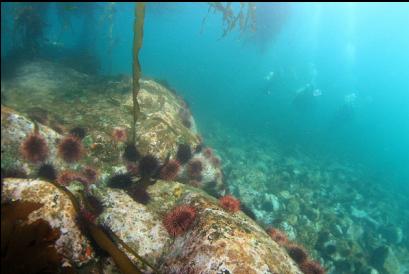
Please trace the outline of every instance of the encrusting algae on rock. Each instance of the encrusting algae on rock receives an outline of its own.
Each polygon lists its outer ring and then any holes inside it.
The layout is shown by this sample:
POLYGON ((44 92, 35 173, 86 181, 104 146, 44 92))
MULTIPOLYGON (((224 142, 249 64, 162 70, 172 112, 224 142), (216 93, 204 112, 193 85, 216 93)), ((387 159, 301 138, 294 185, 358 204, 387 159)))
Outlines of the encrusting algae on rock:
MULTIPOLYGON (((50 62, 38 61, 25 64, 18 68, 16 80, 7 81, 2 87, 7 95, 7 107, 2 106, 2 157, 11 160, 2 162, 2 167, 7 164, 25 168, 29 176, 32 172, 30 165, 13 164, 25 161, 15 148, 19 148, 22 142, 34 130, 34 122, 38 123, 41 136, 45 138, 50 150, 48 161, 54 164, 57 169, 69 169, 76 166, 90 165, 102 171, 100 179, 104 180, 120 169, 124 168, 129 163, 124 163, 124 151, 128 147, 129 131, 132 118, 129 113, 132 109, 132 97, 127 93, 117 91, 115 85, 109 84, 111 79, 94 79, 93 77, 50 62), (78 148, 79 153, 72 155, 64 154, 63 146, 58 146, 59 142, 65 138, 74 135, 60 130, 61 128, 74 129, 82 125, 87 128, 86 135, 81 141, 83 148, 78 148), (41 108, 47 105, 47 118, 61 121, 59 127, 44 125, 39 121, 32 121, 28 115, 33 107, 41 108), (72 92, 72 87, 84 92, 76 94, 76 98, 67 98, 72 92), (112 135, 112 131, 121 132, 120 136, 115 138, 119 133, 112 135), (85 95, 85 91, 89 92, 92 96, 85 95), (116 102, 117 106, 112 105, 112 100, 116 102), (30 93, 30 99, 25 95, 30 93)), ((141 88, 138 94, 138 99, 140 107, 140 115, 136 124, 137 136, 136 145, 139 156, 129 158, 132 162, 141 156, 150 155, 155 157, 163 164, 169 156, 175 160, 179 145, 184 144, 192 150, 201 144, 201 140, 193 118, 190 114, 191 127, 184 126, 179 113, 186 105, 181 98, 164 87, 152 80, 140 79, 141 88)), ((220 166, 215 166, 203 160, 204 166, 201 183, 203 185, 209 184, 214 186, 216 192, 223 192, 223 180, 220 166)), ((181 161, 181 170, 175 179, 188 183, 190 179, 184 172, 184 165, 181 161)), ((122 88, 132 90, 131 78, 124 77, 119 84, 122 88)), ((201 157, 199 152, 196 157, 201 157)))

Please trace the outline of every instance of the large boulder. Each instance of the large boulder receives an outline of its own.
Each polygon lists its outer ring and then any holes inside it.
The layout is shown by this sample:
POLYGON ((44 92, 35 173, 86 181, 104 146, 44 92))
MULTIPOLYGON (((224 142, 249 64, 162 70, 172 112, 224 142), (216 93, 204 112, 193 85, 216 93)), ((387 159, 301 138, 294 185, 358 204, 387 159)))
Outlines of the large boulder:
MULTIPOLYGON (((95 187, 91 190, 93 195, 99 199, 104 207, 104 211, 98 218, 99 223, 105 227, 107 227, 137 253, 153 265, 157 265, 160 258, 164 255, 165 247, 171 243, 171 239, 168 234, 163 225, 160 216, 155 212, 150 210, 145 206, 136 202, 122 190, 107 188, 97 188, 95 187)), ((121 248, 130 257, 133 262, 137 264, 147 272, 151 269, 143 265, 134 255, 121 248)))
POLYGON ((43 206, 29 214, 28 223, 32 223, 39 219, 43 219, 49 223, 54 228, 56 228, 62 233, 55 245, 58 252, 67 263, 73 263, 78 266, 80 266, 90 261, 95 255, 89 240, 83 234, 76 222, 77 217, 75 209, 69 197, 63 192, 52 184, 39 180, 32 180, 7 178, 3 180, 2 189, 2 203, 9 201, 19 201, 41 203, 43 206))
POLYGON ((262 228, 242 212, 230 213, 224 210, 218 205, 218 201, 197 188, 175 182, 158 181, 147 189, 152 199, 146 206, 133 201, 125 192, 118 190, 93 188, 94 195, 100 199, 107 208, 98 220, 113 231, 138 253, 154 264, 164 273, 301 273, 295 264, 281 247, 270 238, 262 228), (196 210, 197 214, 193 227, 184 234, 173 238, 166 231, 162 221, 164 215, 176 206, 181 204, 193 206, 196 210))
MULTIPOLYGON (((122 156, 126 142, 117 142, 111 135, 115 128, 125 129, 130 140, 132 125, 132 82, 130 77, 123 76, 102 78, 81 73, 69 68, 53 63, 41 61, 24 64, 16 70, 15 78, 2 81, 2 135, 7 139, 1 143, 2 155, 10 163, 21 166, 31 173, 30 165, 22 159, 18 149, 22 141, 34 129, 34 121, 39 124, 41 133, 49 142, 51 152, 49 160, 61 169, 79 169, 86 165, 96 168, 105 180, 111 174, 127 169, 122 156), (55 148, 58 140, 68 133, 70 129, 78 126, 86 128, 87 134, 83 141, 86 151, 85 156, 76 164, 67 165, 56 157, 55 148)), ((141 89, 138 95, 140 111, 136 126, 136 146, 143 155, 152 154, 163 162, 169 157, 174 160, 179 144, 187 144, 194 151, 201 141, 194 119, 186 103, 174 91, 152 80, 140 80, 141 89)), ((205 159, 201 186, 209 186, 221 194, 223 187, 220 165, 214 165, 205 159)), ((188 183, 189 179, 181 172, 178 180, 188 183)), ((197 157, 205 158, 198 154, 197 157)))

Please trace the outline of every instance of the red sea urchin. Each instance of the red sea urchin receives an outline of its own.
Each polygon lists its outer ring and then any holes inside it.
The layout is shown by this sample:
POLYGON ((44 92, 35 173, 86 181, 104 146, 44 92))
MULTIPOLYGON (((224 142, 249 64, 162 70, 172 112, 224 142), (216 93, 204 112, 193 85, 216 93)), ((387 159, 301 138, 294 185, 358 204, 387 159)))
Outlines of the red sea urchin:
POLYGON ((20 150, 21 153, 24 158, 31 162, 36 163, 42 162, 47 159, 49 152, 49 150, 45 138, 40 135, 37 133, 32 133, 25 139, 21 145, 20 150))
POLYGON ((165 227, 169 234, 175 237, 181 235, 187 231, 192 225, 196 217, 196 210, 194 207, 187 205, 181 205, 174 208, 169 212, 165 215, 163 222, 165 227))
POLYGON ((93 213, 90 211, 86 209, 81 209, 80 216, 88 222, 91 223, 95 223, 97 216, 93 213))
POLYGON ((306 261, 300 265, 300 268, 304 274, 324 274, 326 273, 324 268, 317 262, 313 261, 306 261))
POLYGON ((119 142, 126 142, 128 137, 127 132, 128 131, 124 128, 117 127, 113 129, 112 133, 112 137, 114 141, 119 142))
POLYGON ((207 158, 211 158, 213 156, 213 152, 211 148, 205 148, 203 151, 203 155, 207 158))
POLYGON ((74 136, 70 135, 61 140, 58 146, 58 155, 65 161, 69 163, 75 162, 77 161, 83 156, 84 150, 83 146, 80 139, 74 136))
POLYGON ((284 232, 283 232, 280 230, 275 228, 271 228, 267 230, 267 232, 272 239, 277 243, 282 246, 287 244, 288 243, 288 239, 284 232))
POLYGON ((74 181, 77 175, 77 173, 72 171, 63 171, 61 172, 60 172, 57 178, 57 182, 61 185, 67 186, 70 182, 74 181))
POLYGON ((192 178, 197 179, 201 177, 201 174, 203 169, 203 165, 201 160, 197 159, 191 159, 193 160, 189 161, 187 168, 187 172, 190 178, 192 178))
POLYGON ((84 185, 88 185, 89 183, 89 182, 85 176, 77 172, 68 170, 64 170, 58 174, 57 181, 60 184, 65 186, 69 185, 72 181, 77 181, 83 183, 84 185))
POLYGON ((177 176, 180 169, 180 165, 178 161, 176 160, 171 160, 164 166, 163 166, 160 172, 160 175, 161 179, 170 181, 175 179, 177 176))
POLYGON ((221 163, 219 158, 217 157, 212 157, 210 158, 211 164, 214 166, 212 167, 218 168, 220 167, 220 163, 221 163))
POLYGON ((89 166, 87 166, 83 169, 82 174, 86 179, 87 179, 90 184, 95 183, 98 179, 98 171, 95 169, 89 166))
POLYGON ((225 210, 232 213, 236 212, 240 210, 240 201, 232 196, 231 195, 227 195, 220 198, 219 201, 220 206, 225 210))
POLYGON ((132 175, 133 176, 137 176, 139 173, 139 167, 137 163, 127 163, 126 168, 128 173, 132 175))
POLYGON ((298 245, 294 244, 290 244, 286 246, 286 249, 289 256, 299 265, 300 265, 306 261, 307 261, 308 257, 307 253, 304 248, 298 245))

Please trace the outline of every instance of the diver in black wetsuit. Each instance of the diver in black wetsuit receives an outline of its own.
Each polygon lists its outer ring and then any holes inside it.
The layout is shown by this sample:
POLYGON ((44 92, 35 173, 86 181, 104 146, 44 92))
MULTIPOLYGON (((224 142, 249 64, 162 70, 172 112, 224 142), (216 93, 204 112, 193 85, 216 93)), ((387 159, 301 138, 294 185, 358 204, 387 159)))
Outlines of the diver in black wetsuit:
POLYGON ((309 83, 308 84, 297 91, 295 96, 293 100, 294 105, 298 111, 303 112, 310 111, 314 106, 316 101, 316 97, 320 95, 319 90, 314 87, 313 84, 309 83))
POLYGON ((330 122, 329 128, 331 129, 335 127, 339 128, 340 126, 344 126, 351 123, 355 118, 356 114, 356 104, 355 102, 357 97, 355 93, 353 93, 346 96, 345 96, 343 104, 335 111, 330 122))

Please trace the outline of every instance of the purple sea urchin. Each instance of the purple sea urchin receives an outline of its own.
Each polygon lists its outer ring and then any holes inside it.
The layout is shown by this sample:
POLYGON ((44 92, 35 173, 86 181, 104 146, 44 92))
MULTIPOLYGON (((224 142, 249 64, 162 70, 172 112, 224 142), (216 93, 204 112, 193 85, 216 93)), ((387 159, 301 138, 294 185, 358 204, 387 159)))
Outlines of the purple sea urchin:
POLYGON ((37 176, 41 179, 43 179, 48 181, 53 182, 57 179, 57 172, 52 164, 44 164, 38 169, 37 176))
POLYGON ((146 155, 140 160, 139 165, 139 174, 140 174, 142 178, 149 178, 155 175, 157 172, 159 168, 159 162, 156 157, 155 157, 152 155, 146 155))
POLYGON ((20 151, 23 157, 29 161, 35 163, 44 162, 47 158, 49 153, 49 149, 48 148, 47 143, 44 137, 37 133, 32 133, 24 140, 20 147, 20 151))
POLYGON ((179 144, 176 156, 177 160, 182 164, 184 164, 188 162, 191 159, 192 155, 191 149, 189 145, 185 144, 179 144))

